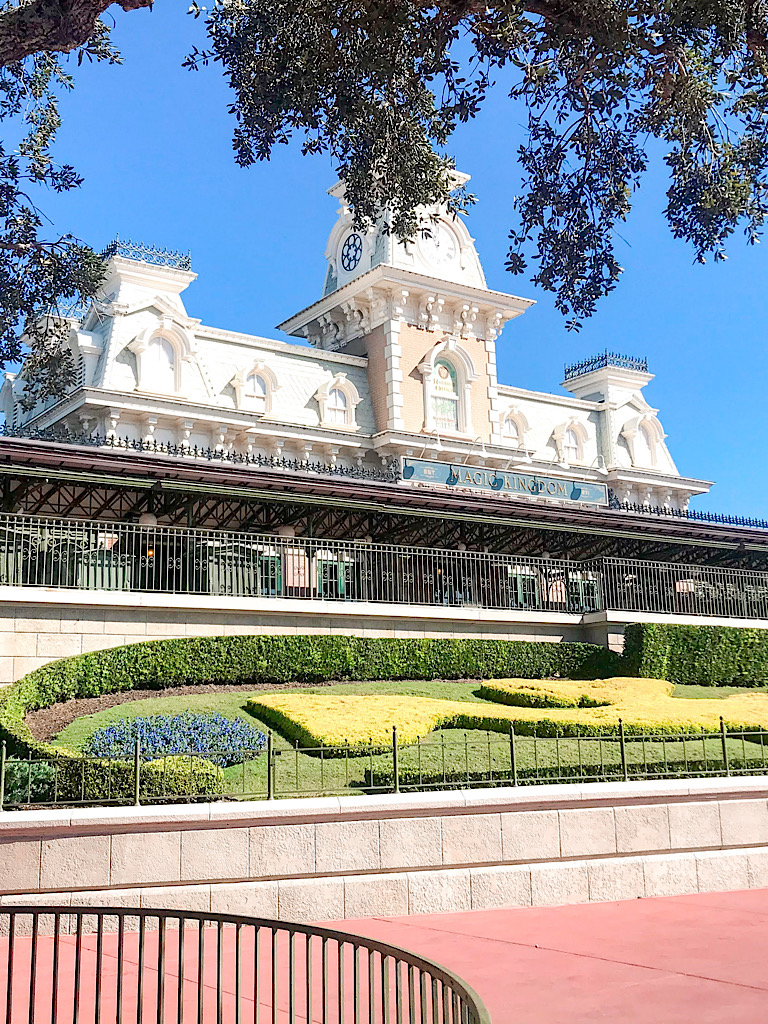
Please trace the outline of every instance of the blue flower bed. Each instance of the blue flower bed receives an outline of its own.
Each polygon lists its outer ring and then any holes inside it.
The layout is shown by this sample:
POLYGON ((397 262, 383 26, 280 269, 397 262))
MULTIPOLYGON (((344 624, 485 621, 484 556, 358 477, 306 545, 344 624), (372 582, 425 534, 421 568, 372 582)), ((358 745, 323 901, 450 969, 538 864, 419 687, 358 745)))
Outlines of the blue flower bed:
POLYGON ((178 715, 158 715, 125 719, 97 730, 83 747, 83 754, 104 758, 129 758, 134 756, 138 738, 142 759, 147 761, 167 756, 195 753, 205 755, 207 759, 223 768, 255 758, 266 744, 266 736, 243 719, 230 719, 218 713, 196 713, 186 712, 178 715))

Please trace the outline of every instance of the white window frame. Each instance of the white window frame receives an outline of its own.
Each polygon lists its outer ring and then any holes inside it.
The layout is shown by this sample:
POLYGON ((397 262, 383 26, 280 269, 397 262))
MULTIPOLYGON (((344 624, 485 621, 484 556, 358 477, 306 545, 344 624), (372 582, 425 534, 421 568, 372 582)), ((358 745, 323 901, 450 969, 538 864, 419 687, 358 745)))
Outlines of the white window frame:
POLYGON ((322 385, 318 390, 315 395, 319 408, 320 425, 325 428, 350 432, 356 432, 359 428, 356 419, 356 409, 361 400, 360 396, 353 382, 347 377, 346 373, 338 373, 322 385), (332 422, 330 415, 329 397, 332 391, 340 391, 347 401, 345 423, 332 422))

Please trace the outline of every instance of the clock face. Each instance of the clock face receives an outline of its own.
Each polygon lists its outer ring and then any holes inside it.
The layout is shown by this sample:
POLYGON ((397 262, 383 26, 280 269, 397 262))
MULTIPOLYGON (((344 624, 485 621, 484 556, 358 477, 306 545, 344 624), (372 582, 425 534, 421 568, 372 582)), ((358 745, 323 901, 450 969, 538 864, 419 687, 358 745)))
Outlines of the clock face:
POLYGON ((448 264, 456 258, 458 251, 458 246, 455 236, 451 230, 444 224, 440 223, 429 227, 430 237, 422 236, 421 241, 422 252, 430 262, 438 264, 448 264))
POLYGON ((343 269, 347 272, 354 270, 360 261, 362 254, 362 240, 359 234, 353 233, 346 238, 341 251, 341 262, 343 269))

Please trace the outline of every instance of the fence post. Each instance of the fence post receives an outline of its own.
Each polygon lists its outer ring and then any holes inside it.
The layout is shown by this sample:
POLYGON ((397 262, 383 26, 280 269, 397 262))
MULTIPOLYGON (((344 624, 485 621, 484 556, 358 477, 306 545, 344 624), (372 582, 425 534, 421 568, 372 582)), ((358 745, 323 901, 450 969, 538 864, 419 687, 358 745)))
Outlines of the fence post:
POLYGON ((727 734, 723 717, 721 715, 720 720, 720 726, 722 750, 723 759, 726 776, 730 776, 730 772, 727 747, 727 734))
POLYGON ((517 767, 516 756, 514 723, 510 723, 510 756, 512 779, 513 787, 518 785, 517 767))
POLYGON ((273 732, 269 729, 267 737, 267 799, 272 800, 274 796, 273 761, 273 732))
POLYGON ((141 802, 141 794, 140 790, 141 778, 141 755, 140 740, 137 736, 135 747, 134 756, 134 805, 139 806, 141 802))
POLYGON ((628 781, 628 774, 626 750, 624 728, 622 719, 620 717, 618 721, 620 749, 621 761, 623 777, 624 781, 628 781))
POLYGON ((6 770, 6 754, 7 750, 5 741, 4 740, 0 746, 0 812, 4 811, 5 780, 6 770))
POLYGON ((394 793, 400 793, 399 761, 399 755, 397 731, 397 727, 393 726, 392 746, 393 758, 394 793))

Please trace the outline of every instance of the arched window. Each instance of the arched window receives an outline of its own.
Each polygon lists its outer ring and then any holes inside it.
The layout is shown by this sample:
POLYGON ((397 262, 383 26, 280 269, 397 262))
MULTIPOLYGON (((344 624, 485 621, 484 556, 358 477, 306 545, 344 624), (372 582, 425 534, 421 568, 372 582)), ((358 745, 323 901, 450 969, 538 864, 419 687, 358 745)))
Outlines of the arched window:
POLYGON ((256 373, 250 373, 246 380, 245 395, 249 402, 249 406, 258 413, 265 413, 267 410, 267 385, 264 377, 256 373))
POLYGON ((173 346, 166 338, 160 337, 150 339, 145 356, 145 361, 142 366, 142 376, 148 387, 153 391, 161 393, 177 390, 176 373, 176 353, 173 346))
POLYGON ((434 428, 439 432, 459 432, 459 395, 457 373, 451 362, 443 358, 438 358, 434 364, 432 395, 432 417, 434 428))
POLYGON ((340 388, 332 388, 328 393, 328 397, 326 405, 326 419, 329 424, 338 426, 345 425, 348 421, 348 406, 347 397, 340 388))
POLYGON ((522 438, 519 424, 514 417, 509 416, 504 420, 503 433, 504 440, 513 447, 518 448, 522 446, 522 438))
POLYGON ((580 449, 579 440, 574 430, 568 427, 563 437, 563 457, 565 462, 572 463, 578 461, 580 456, 580 449))
POLYGON ((641 424, 639 428, 635 442, 635 457, 633 461, 640 465, 653 466, 656 462, 656 438, 654 432, 645 424, 641 424))

